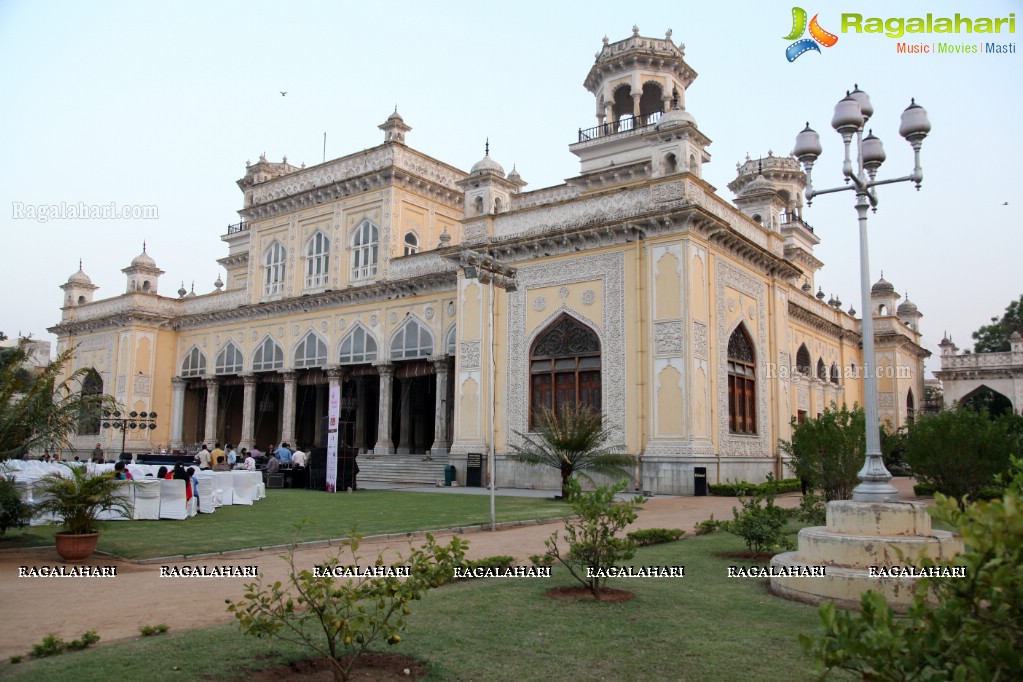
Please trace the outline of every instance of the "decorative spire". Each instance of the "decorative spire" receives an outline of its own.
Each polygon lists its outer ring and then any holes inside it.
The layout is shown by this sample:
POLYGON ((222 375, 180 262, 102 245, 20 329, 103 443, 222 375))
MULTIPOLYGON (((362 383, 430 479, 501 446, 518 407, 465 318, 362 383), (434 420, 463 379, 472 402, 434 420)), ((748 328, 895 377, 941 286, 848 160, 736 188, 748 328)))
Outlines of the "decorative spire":
POLYGON ((144 239, 143 244, 143 253, 146 253, 146 242, 144 239))
POLYGON ((83 269, 82 260, 80 257, 79 264, 79 271, 82 271, 83 269))
POLYGON ((485 156, 489 156, 489 137, 486 138, 485 149, 485 156))

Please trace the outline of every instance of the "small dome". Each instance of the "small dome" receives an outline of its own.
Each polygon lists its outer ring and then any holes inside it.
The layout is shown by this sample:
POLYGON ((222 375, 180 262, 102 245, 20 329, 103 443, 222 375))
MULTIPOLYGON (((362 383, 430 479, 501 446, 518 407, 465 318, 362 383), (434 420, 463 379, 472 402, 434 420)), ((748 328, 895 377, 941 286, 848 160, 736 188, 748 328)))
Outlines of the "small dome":
POLYGON ((774 185, 761 174, 758 174, 758 176, 741 190, 738 195, 740 197, 746 197, 755 195, 768 193, 772 194, 776 191, 774 185))
POLYGON ((917 306, 908 299, 908 293, 906 299, 897 308, 897 315, 902 316, 908 314, 915 314, 919 312, 917 306))
POLYGON ((505 177, 504 168, 487 154, 487 155, 473 166, 469 174, 473 175, 491 173, 497 174, 501 177, 505 177))
POLYGON ((131 267, 144 267, 155 268, 157 263, 147 254, 145 245, 144 243, 142 252, 131 261, 131 267))
POLYGON ((521 181, 521 177, 517 170, 517 168, 513 165, 513 170, 508 174, 507 179, 513 182, 517 182, 521 181))
POLYGON ((78 271, 69 276, 68 280, 68 284, 88 285, 92 285, 91 278, 84 273, 80 263, 80 267, 78 271))
POLYGON ((871 286, 871 294, 883 294, 894 293, 895 290, 893 285, 884 278, 882 272, 881 278, 871 286))
POLYGON ((661 130, 678 127, 687 124, 691 125, 695 127, 697 125, 696 120, 690 113, 685 110, 678 108, 673 108, 663 114, 655 125, 655 130, 661 130))
POLYGON ((398 112, 396 107, 394 111, 387 119, 387 121, 392 121, 403 122, 403 119, 398 112))

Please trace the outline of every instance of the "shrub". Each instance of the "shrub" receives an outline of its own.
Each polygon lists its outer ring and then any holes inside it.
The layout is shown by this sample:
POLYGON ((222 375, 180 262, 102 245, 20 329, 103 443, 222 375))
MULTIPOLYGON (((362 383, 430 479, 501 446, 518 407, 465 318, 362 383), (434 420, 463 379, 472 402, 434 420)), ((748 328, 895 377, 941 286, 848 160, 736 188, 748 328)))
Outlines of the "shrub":
POLYGON ((864 411, 856 406, 851 410, 844 406, 840 408, 829 407, 818 419, 809 419, 801 424, 792 421, 792 441, 779 441, 779 447, 792 458, 789 464, 797 478, 807 481, 813 490, 822 490, 827 501, 851 498, 853 488, 859 483, 857 474, 863 465, 866 439, 864 411))
POLYGON ((765 550, 784 545, 786 539, 783 532, 787 517, 785 510, 774 505, 774 493, 770 489, 766 492, 759 492, 752 496, 740 500, 741 510, 733 506, 733 520, 725 524, 724 529, 743 538, 748 549, 755 555, 761 555, 765 550))
POLYGON ((906 440, 905 460, 911 465, 920 482, 932 484, 936 491, 959 499, 965 496, 975 497, 980 491, 992 485, 996 476, 1007 471, 1011 455, 1023 452, 1023 416, 1004 414, 993 420, 985 412, 958 406, 935 415, 923 415, 911 425, 906 440))
POLYGON ((169 626, 165 624, 159 624, 155 626, 140 626, 139 631, 143 637, 148 637, 166 634, 169 630, 169 626))
POLYGON ((729 496, 738 497, 756 494, 758 492, 766 492, 769 486, 776 494, 801 491, 801 484, 799 479, 784 479, 780 480, 774 480, 759 484, 754 484, 743 481, 734 483, 721 483, 708 486, 710 493, 717 496, 729 496))
POLYGON ((33 645, 29 655, 34 658, 40 658, 58 655, 62 653, 66 645, 63 639, 51 634, 43 638, 41 642, 33 645))
MULTIPOLYGON (((287 581, 264 584, 262 577, 256 582, 246 585, 244 598, 235 602, 228 600, 228 611, 233 613, 244 633, 258 637, 276 638, 308 647, 329 660, 335 681, 346 681, 358 657, 377 641, 384 641, 392 645, 400 642, 400 632, 404 630, 412 601, 421 599, 428 590, 453 578, 455 566, 462 565, 466 543, 456 536, 446 545, 439 545, 431 534, 426 534, 426 543, 387 567, 397 569, 384 576, 368 575, 358 553, 361 536, 353 531, 350 538, 342 542, 336 555, 314 570, 299 570, 296 565, 294 544, 284 558, 289 566, 287 581), (362 568, 359 577, 334 578, 338 568, 362 568), (351 561, 342 565, 342 556, 351 561), (398 574, 408 571, 407 578, 398 574)), ((384 567, 383 557, 379 553, 373 566, 384 567)))
POLYGON ((713 513, 710 518, 696 523, 694 529, 696 535, 700 535, 709 534, 721 530, 727 522, 714 519, 713 513))
POLYGON ((636 546, 632 539, 618 537, 618 533, 635 520, 639 506, 646 500, 639 495, 629 502, 619 503, 614 500, 615 494, 624 490, 628 482, 623 480, 614 486, 598 486, 595 491, 582 492, 577 480, 571 478, 568 484, 569 502, 577 517, 566 520, 562 538, 568 545, 568 552, 563 554, 558 545, 558 531, 545 541, 547 552, 542 561, 559 561, 566 567, 574 578, 589 589, 597 600, 606 582, 606 569, 616 566, 618 562, 634 557, 636 546))
POLYGON ((652 528, 650 529, 644 529, 627 533, 626 537, 640 547, 677 541, 686 533, 681 529, 652 528))
POLYGON ((475 560, 470 560, 466 561, 462 564, 464 568, 470 570, 470 575, 466 577, 471 577, 471 572, 475 569, 495 569, 504 570, 510 568, 514 563, 514 557, 507 555, 495 555, 475 560))
POLYGON ((9 660, 11 664, 18 664, 23 661, 23 657, 19 655, 12 655, 9 660))
POLYGON ((0 478, 0 535, 4 535, 9 528, 20 528, 29 524, 31 517, 31 507, 22 500, 17 490, 13 479, 0 478))
POLYGON ((76 651, 84 649, 93 644, 97 643, 101 639, 95 631, 91 630, 83 634, 82 638, 73 640, 67 644, 67 649, 76 651))
POLYGON ((801 522, 814 526, 822 526, 826 524, 826 517, 827 507, 824 498, 812 493, 803 496, 800 502, 800 506, 792 511, 794 512, 793 516, 801 522))
MULTIPOLYGON (((1023 516, 1020 512, 1023 488, 1023 467, 1015 466, 1014 480, 999 501, 967 503, 962 511, 956 501, 937 493, 937 505, 929 510, 936 519, 958 527, 966 547, 965 553, 942 565, 963 566, 966 578, 930 578, 921 580, 906 618, 896 618, 881 594, 869 591, 862 596, 860 613, 838 612, 830 602, 820 607, 825 634, 817 638, 800 635, 802 647, 815 658, 820 673, 842 668, 870 680, 983 680, 1018 679, 1023 666, 1023 573, 1018 567, 1023 561, 1023 516)), ((932 560, 923 560, 925 566, 937 565, 932 560)))

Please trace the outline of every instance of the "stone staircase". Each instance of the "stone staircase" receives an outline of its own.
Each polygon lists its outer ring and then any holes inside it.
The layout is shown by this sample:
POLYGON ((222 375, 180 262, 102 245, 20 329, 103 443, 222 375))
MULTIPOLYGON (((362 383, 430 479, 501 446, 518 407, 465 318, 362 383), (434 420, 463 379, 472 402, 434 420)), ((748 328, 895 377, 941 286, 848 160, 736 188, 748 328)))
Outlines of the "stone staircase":
POLYGON ((444 468, 447 463, 447 458, 424 461, 425 454, 414 454, 402 455, 396 454, 371 456, 363 453, 357 460, 360 471, 357 480, 360 484, 366 482, 400 484, 435 485, 438 480, 444 481, 444 468))

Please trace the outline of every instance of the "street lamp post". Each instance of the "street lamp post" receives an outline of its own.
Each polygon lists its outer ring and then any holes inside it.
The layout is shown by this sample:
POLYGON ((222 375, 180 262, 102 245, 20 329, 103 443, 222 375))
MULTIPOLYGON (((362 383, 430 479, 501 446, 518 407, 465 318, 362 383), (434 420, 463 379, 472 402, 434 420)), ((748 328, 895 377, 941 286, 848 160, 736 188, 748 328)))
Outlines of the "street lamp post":
POLYGON ((884 502, 898 500, 898 492, 891 483, 892 476, 883 463, 880 446, 877 387, 872 312, 871 308, 867 221, 868 207, 875 211, 878 202, 875 186, 910 181, 919 189, 923 177, 920 161, 921 143, 931 129, 925 110, 913 101, 902 114, 899 132, 910 144, 914 152, 914 169, 910 175, 884 180, 877 180, 877 172, 886 158, 881 141, 869 131, 864 137, 864 128, 873 113, 873 108, 866 93, 854 86, 854 90, 839 101, 835 108, 831 126, 842 136, 845 152, 842 170, 846 184, 841 187, 817 190, 812 185, 812 169, 822 150, 818 134, 808 126, 797 136, 793 154, 803 165, 807 179, 805 194, 809 206, 815 196, 849 190, 855 193, 859 229, 863 351, 866 435, 866 455, 864 464, 858 475, 860 482, 853 492, 853 500, 861 502, 884 502), (854 163, 850 155, 854 139, 857 157, 854 163))
POLYGON ((138 430, 142 431, 155 429, 157 414, 153 412, 140 412, 132 411, 125 417, 118 411, 103 411, 102 427, 117 429, 122 432, 122 444, 121 455, 125 450, 127 430, 138 430))
POLYGON ((488 333, 491 347, 490 360, 490 379, 491 411, 489 421, 488 470, 490 505, 490 516, 491 530, 496 530, 495 485, 496 474, 495 421, 496 404, 494 342, 494 288, 501 288, 510 293, 517 290, 516 269, 489 255, 470 249, 464 249, 461 254, 461 264, 464 276, 468 279, 475 279, 482 284, 489 284, 489 302, 488 333))

